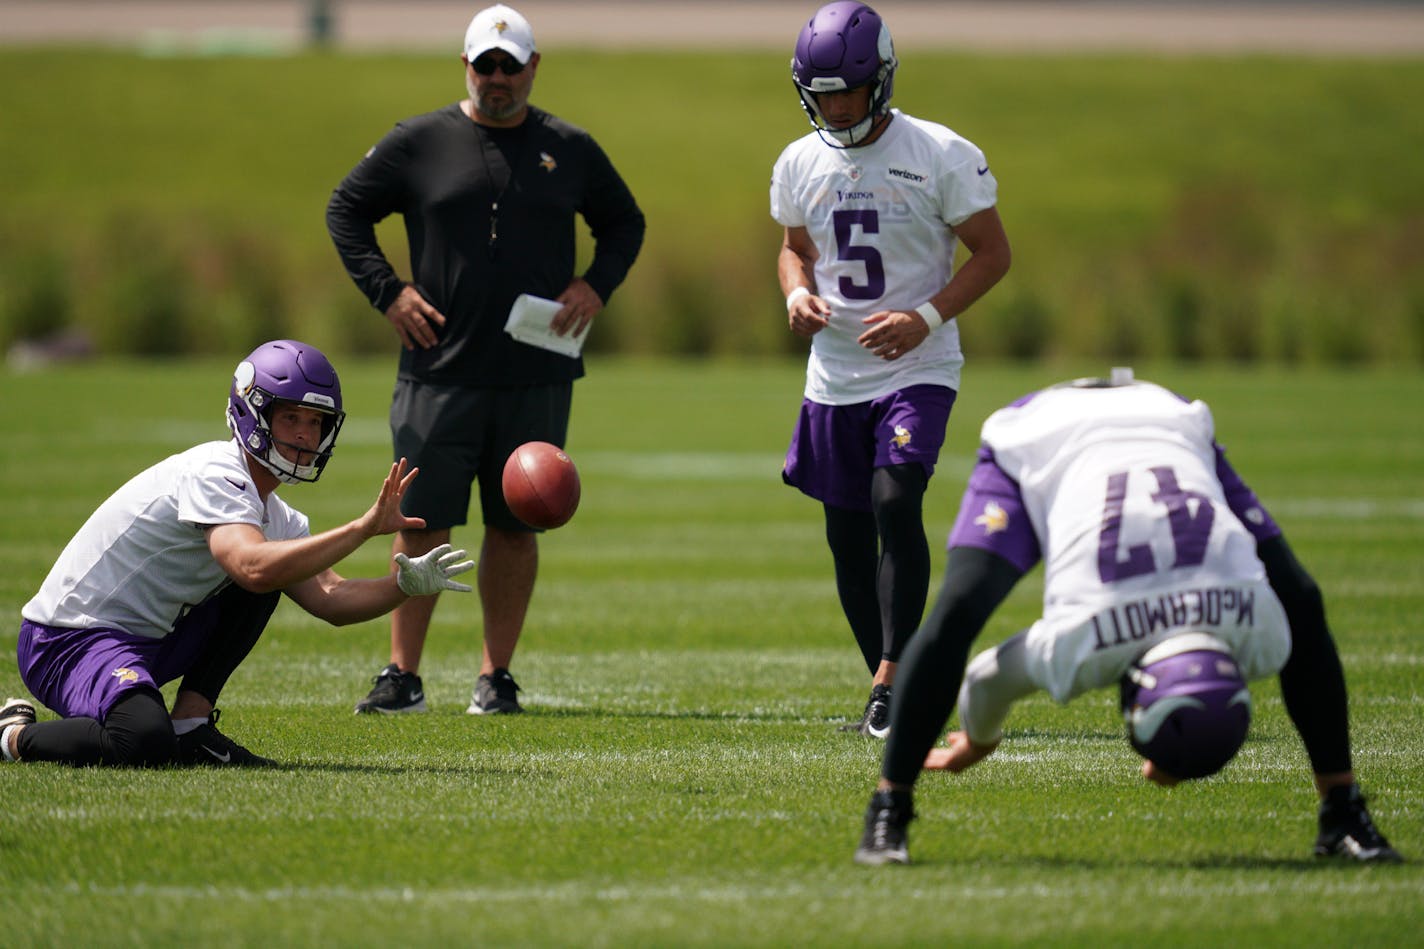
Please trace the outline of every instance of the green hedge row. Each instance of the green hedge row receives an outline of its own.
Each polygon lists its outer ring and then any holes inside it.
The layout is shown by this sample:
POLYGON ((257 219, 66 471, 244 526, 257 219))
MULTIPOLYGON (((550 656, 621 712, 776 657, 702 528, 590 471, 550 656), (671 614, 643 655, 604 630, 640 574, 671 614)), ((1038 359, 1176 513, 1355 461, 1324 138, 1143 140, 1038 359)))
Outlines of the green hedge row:
MULTIPOLYGON (((1424 361, 1424 123, 1424 63, 1412 60, 969 56, 946 53, 906 53, 897 81, 897 105, 955 128, 984 147, 1001 185, 1001 210, 1016 252, 1010 277, 962 321, 970 354, 1015 358, 1153 358, 1416 365, 1424 361)), ((324 233, 323 211, 330 189, 394 120, 442 105, 462 94, 459 61, 451 57, 308 54, 269 58, 157 58, 100 50, 0 50, 0 139, 5 211, 0 220, 0 345, 81 329, 106 353, 231 352, 275 335, 296 335, 337 351, 389 351, 394 337, 346 279, 324 233)), ((605 351, 715 355, 794 353, 802 346, 787 333, 773 266, 780 233, 766 213, 769 167, 784 144, 807 130, 780 55, 614 53, 554 50, 545 54, 534 101, 590 129, 612 155, 649 215, 644 255, 598 325, 590 346, 605 351)), ((394 220, 381 226, 382 241, 404 270, 404 236, 394 220)))

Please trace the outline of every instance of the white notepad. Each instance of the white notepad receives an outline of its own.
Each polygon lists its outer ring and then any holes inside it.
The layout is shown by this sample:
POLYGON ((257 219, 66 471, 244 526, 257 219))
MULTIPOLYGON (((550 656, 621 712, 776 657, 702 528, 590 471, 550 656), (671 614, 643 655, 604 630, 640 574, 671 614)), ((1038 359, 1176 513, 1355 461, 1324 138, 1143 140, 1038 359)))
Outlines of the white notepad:
POLYGON ((556 335, 550 325, 553 317, 564 305, 556 301, 521 293, 515 300, 504 328, 506 333, 516 340, 574 358, 579 357, 587 335, 587 327, 578 335, 556 335))

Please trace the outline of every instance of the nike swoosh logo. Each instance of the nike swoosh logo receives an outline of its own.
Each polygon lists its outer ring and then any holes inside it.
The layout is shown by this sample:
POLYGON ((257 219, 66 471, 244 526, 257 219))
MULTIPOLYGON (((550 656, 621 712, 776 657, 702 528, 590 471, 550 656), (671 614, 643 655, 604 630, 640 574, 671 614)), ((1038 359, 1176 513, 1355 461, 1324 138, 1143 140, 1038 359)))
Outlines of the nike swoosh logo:
POLYGON ((423 700, 423 691, 418 692, 411 693, 410 699, 411 703, 417 703, 423 700))
POLYGON ((220 754, 209 747, 205 745, 200 745, 201 748, 213 757, 217 761, 224 764, 230 763, 231 759, 231 752, 225 752, 220 754))
POLYGON ((226 480, 240 491, 245 491, 247 487, 247 482, 239 482, 231 478, 225 477, 226 480))
POLYGON ((989 168, 986 166, 981 168, 977 169, 977 175, 982 176, 988 172, 989 168))

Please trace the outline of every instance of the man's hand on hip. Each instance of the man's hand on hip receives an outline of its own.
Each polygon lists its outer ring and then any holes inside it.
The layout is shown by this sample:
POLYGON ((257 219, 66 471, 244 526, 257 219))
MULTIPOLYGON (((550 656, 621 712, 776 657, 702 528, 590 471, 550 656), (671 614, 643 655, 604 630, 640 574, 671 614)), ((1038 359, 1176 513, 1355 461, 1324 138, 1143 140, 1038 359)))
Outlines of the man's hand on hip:
POLYGON ((445 316, 427 301, 415 287, 408 284, 402 290, 400 294, 384 314, 400 336, 403 346, 408 350, 432 348, 439 342, 434 327, 443 327, 446 322, 445 316))
POLYGON ((571 335, 578 336, 585 332, 595 316, 600 312, 604 305, 603 301, 589 284, 581 278, 575 278, 566 289, 555 299, 565 306, 557 313, 550 324, 557 336, 571 335))

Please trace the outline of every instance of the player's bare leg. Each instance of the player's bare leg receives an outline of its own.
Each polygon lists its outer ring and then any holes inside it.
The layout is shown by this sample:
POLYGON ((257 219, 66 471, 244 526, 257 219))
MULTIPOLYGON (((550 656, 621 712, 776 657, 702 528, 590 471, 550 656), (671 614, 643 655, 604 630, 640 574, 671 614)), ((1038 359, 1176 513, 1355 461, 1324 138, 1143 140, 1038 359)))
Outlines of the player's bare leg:
MULTIPOLYGON (((355 713, 395 714, 427 711, 427 705, 418 671, 426 638, 438 596, 421 596, 410 598, 391 612, 391 662, 374 678, 371 692, 355 706, 355 713)), ((414 559, 449 541, 451 532, 448 528, 399 531, 393 539, 392 554, 402 553, 414 559)))
MULTIPOLYGON (((438 597, 412 597, 392 611, 391 632, 391 661, 404 673, 418 673, 425 641, 438 597)), ((450 529, 400 531, 394 537, 392 554, 403 553, 412 559, 425 554, 439 545, 450 542, 450 529)))
POLYGON ((490 674, 496 669, 509 667, 518 642, 536 581, 538 562, 537 534, 487 527, 483 541, 478 571, 478 586, 481 598, 484 622, 484 644, 481 674, 490 674))
POLYGON ((538 543, 536 534, 520 531, 511 531, 487 526, 481 553, 478 577, 484 620, 484 638, 481 670, 467 713, 480 715, 522 712, 516 695, 519 689, 508 669, 520 636, 536 580, 538 564, 538 543))

